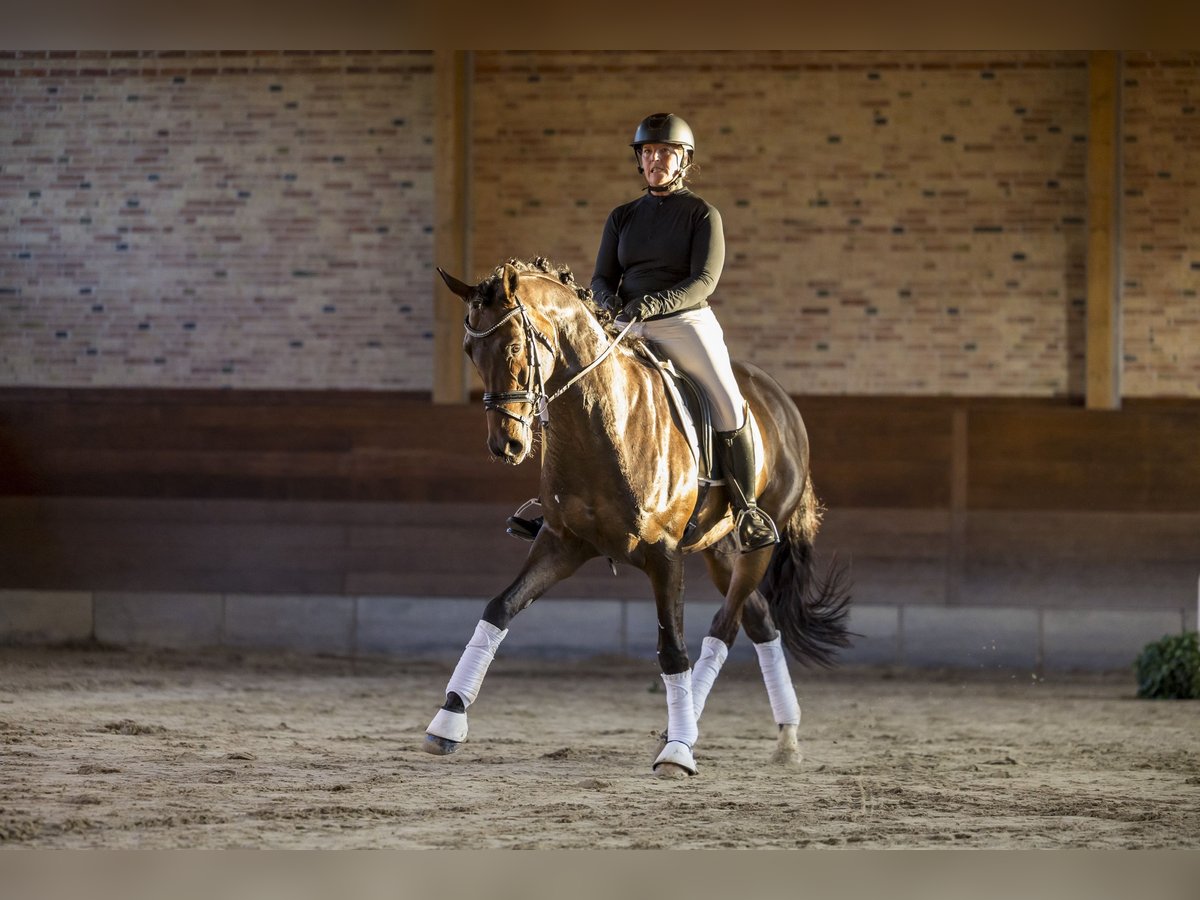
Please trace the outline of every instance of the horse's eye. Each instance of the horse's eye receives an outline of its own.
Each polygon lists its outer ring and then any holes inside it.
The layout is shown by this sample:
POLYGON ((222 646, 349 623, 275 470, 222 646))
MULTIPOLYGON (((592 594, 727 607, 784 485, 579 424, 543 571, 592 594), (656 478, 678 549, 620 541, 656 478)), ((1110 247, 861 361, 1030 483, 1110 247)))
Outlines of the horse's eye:
POLYGON ((520 351, 520 345, 516 343, 511 343, 505 347, 505 353, 507 358, 511 360, 516 358, 520 351))

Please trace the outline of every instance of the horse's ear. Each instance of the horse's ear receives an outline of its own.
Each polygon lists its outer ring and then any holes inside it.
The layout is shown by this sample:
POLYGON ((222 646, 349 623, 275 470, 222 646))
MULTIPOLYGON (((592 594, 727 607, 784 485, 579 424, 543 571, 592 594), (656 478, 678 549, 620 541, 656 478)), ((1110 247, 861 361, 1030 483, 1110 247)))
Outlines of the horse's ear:
POLYGON ((516 298, 519 275, 517 269, 509 263, 504 263, 502 282, 506 298, 512 300, 516 298))
POLYGON ((450 275, 438 266, 437 271, 451 291, 466 301, 475 288, 461 281, 450 275))

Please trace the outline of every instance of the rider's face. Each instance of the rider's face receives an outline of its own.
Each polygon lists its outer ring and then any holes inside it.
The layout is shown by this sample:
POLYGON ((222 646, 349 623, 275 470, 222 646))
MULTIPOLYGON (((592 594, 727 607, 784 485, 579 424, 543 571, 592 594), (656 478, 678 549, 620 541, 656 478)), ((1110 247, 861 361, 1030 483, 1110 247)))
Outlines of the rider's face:
POLYGON ((640 156, 641 163, 647 183, 652 189, 669 185, 680 171, 685 150, 678 144, 651 143, 642 145, 640 156))

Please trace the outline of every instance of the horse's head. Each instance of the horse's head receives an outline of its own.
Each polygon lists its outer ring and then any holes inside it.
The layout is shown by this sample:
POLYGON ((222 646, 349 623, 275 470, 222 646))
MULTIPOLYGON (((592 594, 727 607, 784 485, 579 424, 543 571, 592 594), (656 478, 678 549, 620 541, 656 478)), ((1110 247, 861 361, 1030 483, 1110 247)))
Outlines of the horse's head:
POLYGON ((532 276, 524 277, 512 264, 505 264, 492 276, 474 285, 465 284, 439 268, 439 273, 449 288, 467 304, 464 349, 480 375, 484 386, 484 402, 488 417, 488 446, 493 455, 507 463, 517 466, 527 458, 532 446, 533 420, 546 400, 544 384, 555 366, 553 348, 547 336, 554 331, 539 303, 542 293, 554 286, 551 280, 532 276))

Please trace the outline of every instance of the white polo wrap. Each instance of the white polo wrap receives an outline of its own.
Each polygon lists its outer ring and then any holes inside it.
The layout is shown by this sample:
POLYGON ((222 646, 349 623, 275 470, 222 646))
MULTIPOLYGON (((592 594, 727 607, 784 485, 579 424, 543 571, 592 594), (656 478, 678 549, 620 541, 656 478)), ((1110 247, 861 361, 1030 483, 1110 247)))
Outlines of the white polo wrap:
POLYGON ((480 620, 455 669, 447 685, 446 691, 458 694, 468 708, 476 699, 486 673, 501 642, 508 633, 507 629, 501 630, 486 621, 480 620))
POLYGON ((693 703, 696 720, 700 719, 709 693, 728 655, 728 646, 718 638, 707 636, 703 639, 701 655, 693 667, 692 678, 693 703))
POLYGON ((800 707, 789 674, 780 636, 771 641, 753 645, 757 653, 761 670, 776 723, 780 725, 798 725, 800 721, 800 707))
POLYGON ((677 674, 661 676, 666 688, 668 711, 668 741, 685 743, 689 747, 695 744, 698 737, 698 730, 693 701, 691 671, 688 670, 677 674))

